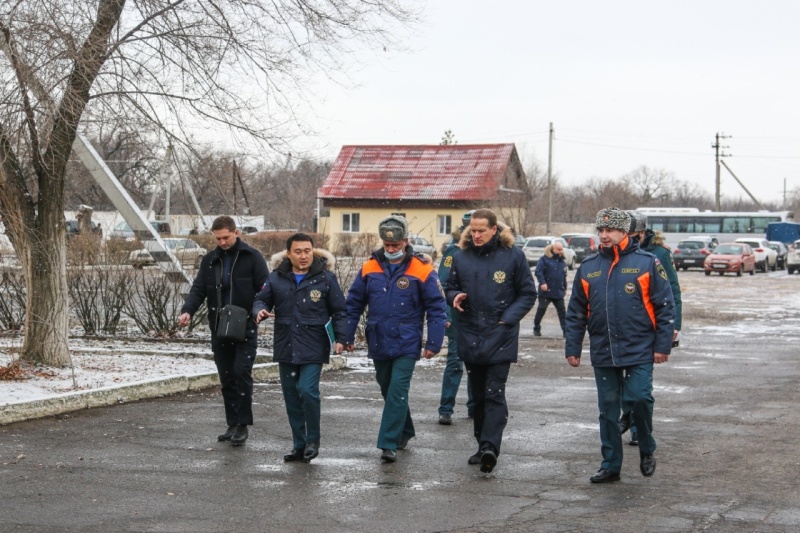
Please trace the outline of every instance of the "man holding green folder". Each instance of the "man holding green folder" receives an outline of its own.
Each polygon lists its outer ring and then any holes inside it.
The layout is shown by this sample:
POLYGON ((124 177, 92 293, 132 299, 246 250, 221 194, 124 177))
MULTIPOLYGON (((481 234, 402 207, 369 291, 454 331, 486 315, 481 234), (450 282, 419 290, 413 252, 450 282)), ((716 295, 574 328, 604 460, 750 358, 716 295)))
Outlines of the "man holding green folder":
POLYGON ((299 461, 310 462, 319 454, 321 406, 319 387, 322 365, 329 362, 331 347, 338 355, 343 349, 342 341, 347 336, 347 320, 345 299, 336 277, 332 270, 335 260, 329 252, 314 248, 312 237, 302 233, 296 233, 287 239, 286 250, 272 257, 273 269, 253 305, 252 313, 258 323, 268 317, 275 317, 273 361, 279 363, 280 379, 293 439, 293 449, 283 459, 288 462, 299 461))

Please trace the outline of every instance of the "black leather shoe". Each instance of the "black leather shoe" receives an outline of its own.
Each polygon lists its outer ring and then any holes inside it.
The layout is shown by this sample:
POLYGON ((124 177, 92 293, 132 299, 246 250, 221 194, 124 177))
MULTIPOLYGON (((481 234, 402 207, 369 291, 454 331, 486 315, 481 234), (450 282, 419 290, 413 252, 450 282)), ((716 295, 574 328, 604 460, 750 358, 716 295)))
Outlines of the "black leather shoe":
POLYGON ((283 458, 285 462, 295 462, 303 460, 304 456, 304 452, 305 448, 293 448, 289 454, 285 454, 283 458))
POLYGON ((397 450, 404 450, 407 446, 409 442, 412 437, 410 436, 404 435, 397 446, 397 450))
POLYGON ((620 434, 625 434, 629 430, 631 426, 632 414, 631 412, 626 412, 621 415, 619 422, 620 434))
POLYGON ((482 453, 479 449, 479 451, 469 457, 468 462, 468 464, 472 465, 476 465, 481 463, 481 457, 482 453))
POLYGON ((534 328, 533 333, 534 336, 537 337, 541 337, 541 330, 536 328, 534 328))
POLYGON ((482 451, 480 461, 481 466, 480 471, 484 473, 491 473, 493 469, 497 463, 497 456, 495 452, 491 449, 487 449, 482 451))
POLYGON ((319 455, 319 443, 311 443, 307 444, 305 450, 303 454, 303 461, 308 463, 319 455))
POLYGON ((381 456, 381 460, 387 463, 392 463, 396 461, 397 457, 395 450, 387 449, 383 449, 381 456))
POLYGON ((442 425, 452 425, 451 414, 447 413, 443 413, 445 414, 440 414, 439 418, 438 423, 442 425))
POLYGON ((652 454, 646 454, 642 453, 640 456, 640 469, 643 476, 648 477, 652 476, 654 474, 656 467, 656 460, 652 454))
POLYGON ((231 438, 230 441, 233 446, 240 446, 244 444, 248 437, 248 429, 247 425, 237 425, 231 438))
POLYGON ((234 433, 235 427, 236 426, 228 426, 228 427, 225 433, 218 435, 218 441, 230 441, 234 433))
POLYGON ((618 481, 620 480, 620 473, 601 468, 594 475, 590 477, 590 483, 606 483, 618 481))

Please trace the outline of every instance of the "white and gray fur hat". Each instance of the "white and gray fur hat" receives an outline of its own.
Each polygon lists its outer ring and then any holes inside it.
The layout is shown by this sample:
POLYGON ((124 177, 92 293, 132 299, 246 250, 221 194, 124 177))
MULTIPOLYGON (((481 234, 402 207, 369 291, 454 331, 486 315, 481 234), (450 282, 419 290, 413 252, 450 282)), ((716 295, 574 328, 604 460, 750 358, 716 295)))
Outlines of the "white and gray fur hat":
POLYGON ((602 209, 597 213, 596 220, 596 227, 598 230, 604 228, 617 229, 622 231, 628 233, 631 226, 631 217, 627 212, 615 207, 602 209))
POLYGON ((400 241, 408 237, 408 223, 404 216, 397 215, 391 215, 380 221, 378 228, 380 239, 384 241, 395 242, 400 241))

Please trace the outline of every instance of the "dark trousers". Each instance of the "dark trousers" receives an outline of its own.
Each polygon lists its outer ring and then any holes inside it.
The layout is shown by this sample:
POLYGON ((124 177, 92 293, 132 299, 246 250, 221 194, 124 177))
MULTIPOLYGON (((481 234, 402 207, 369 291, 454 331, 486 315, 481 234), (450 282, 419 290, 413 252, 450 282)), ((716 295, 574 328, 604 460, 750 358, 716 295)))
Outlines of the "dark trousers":
POLYGON ((212 332, 212 349, 221 384, 221 390, 224 402, 227 426, 253 425, 252 404, 253 382, 252 371, 257 349, 257 341, 255 337, 247 339, 242 343, 222 342, 217 339, 216 334, 212 332))
POLYGON ((309 444, 320 444, 320 430, 321 408, 319 385, 322 368, 322 364, 312 364, 296 365, 288 363, 279 363, 280 380, 285 402, 286 410, 293 436, 293 449, 303 449, 309 444))
MULTIPOLYGON (((442 387, 441 392, 440 405, 438 410, 439 414, 453 414, 456 403, 456 397, 462 380, 463 372, 463 363, 458 359, 457 350, 457 336, 448 336, 446 367, 443 373, 442 387)), ((467 400, 466 405, 469 416, 473 414, 474 404, 470 383, 468 379, 467 384, 467 400)))
POLYGON ((499 456, 503 431, 506 426, 508 417, 508 409, 505 394, 506 384, 510 368, 510 362, 488 365, 480 365, 465 363, 468 373, 468 378, 471 384, 475 404, 473 414, 474 435, 481 450, 491 446, 499 456))
POLYGON ((410 412, 408 398, 410 383, 417 360, 410 357, 401 356, 391 360, 374 360, 377 381, 384 399, 384 406, 377 444, 378 448, 395 450, 403 436, 414 437, 415 431, 410 412))
POLYGON ((621 409, 632 412, 632 419, 638 431, 639 448, 641 453, 652 454, 656 448, 656 442, 652 434, 652 421, 654 401, 652 381, 653 362, 624 368, 610 367, 594 367, 598 400, 602 461, 601 468, 617 472, 621 469, 623 456, 622 441, 619 425, 619 421, 621 409))
POLYGON ((564 298, 551 298, 544 296, 538 296, 538 305, 534 319, 534 329, 539 329, 543 318, 549 304, 552 302, 556 310, 562 331, 563 333, 565 329, 565 309, 564 298))

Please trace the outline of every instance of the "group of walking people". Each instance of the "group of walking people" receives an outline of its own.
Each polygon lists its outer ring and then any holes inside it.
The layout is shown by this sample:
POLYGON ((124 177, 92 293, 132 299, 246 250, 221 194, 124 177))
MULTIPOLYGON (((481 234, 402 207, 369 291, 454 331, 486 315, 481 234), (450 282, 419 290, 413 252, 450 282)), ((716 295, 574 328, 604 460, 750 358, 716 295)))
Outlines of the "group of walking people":
MULTIPOLYGON (((221 383, 228 429, 217 438, 237 446, 245 443, 252 420, 252 367, 255 360, 257 325, 265 319, 274 319, 273 361, 277 362, 293 443, 283 460, 310 462, 320 454, 320 375, 331 354, 354 350, 356 333, 366 311, 365 337, 384 404, 377 441, 382 462, 393 463, 416 433, 409 405, 409 389, 417 360, 438 355, 447 334, 447 362, 443 376, 438 423, 450 426, 464 364, 468 375, 468 408, 477 450, 466 459, 488 474, 497 464, 508 416, 506 386, 511 364, 517 361, 520 323, 536 303, 536 285, 523 252, 514 245, 514 237, 489 208, 465 213, 457 240, 444 252, 438 275, 429 257, 415 252, 408 242, 409 231, 406 219, 396 214, 383 219, 377 227, 382 244, 360 268, 346 296, 333 273, 334 256, 315 247, 311 236, 298 232, 287 239, 285 251, 273 256, 271 273, 261 255, 242 241, 232 218, 218 216, 211 228, 218 246, 203 259, 178 321, 185 326, 204 301, 207 305, 214 356, 221 383), (219 307, 232 304, 249 310, 245 339, 240 342, 221 340, 216 328, 219 307)), ((589 330, 591 356, 597 382, 603 461, 592 483, 619 480, 621 415, 626 412, 640 436, 640 451, 652 463, 645 475, 655 470, 655 442, 652 436, 652 364, 667 361, 674 328, 674 305, 667 278, 657 259, 628 238, 631 216, 614 208, 598 213, 597 224, 602 251, 586 259, 577 272, 566 317, 566 354, 569 365, 579 366, 584 333, 589 330), (608 424, 615 417, 616 434, 608 424)))

